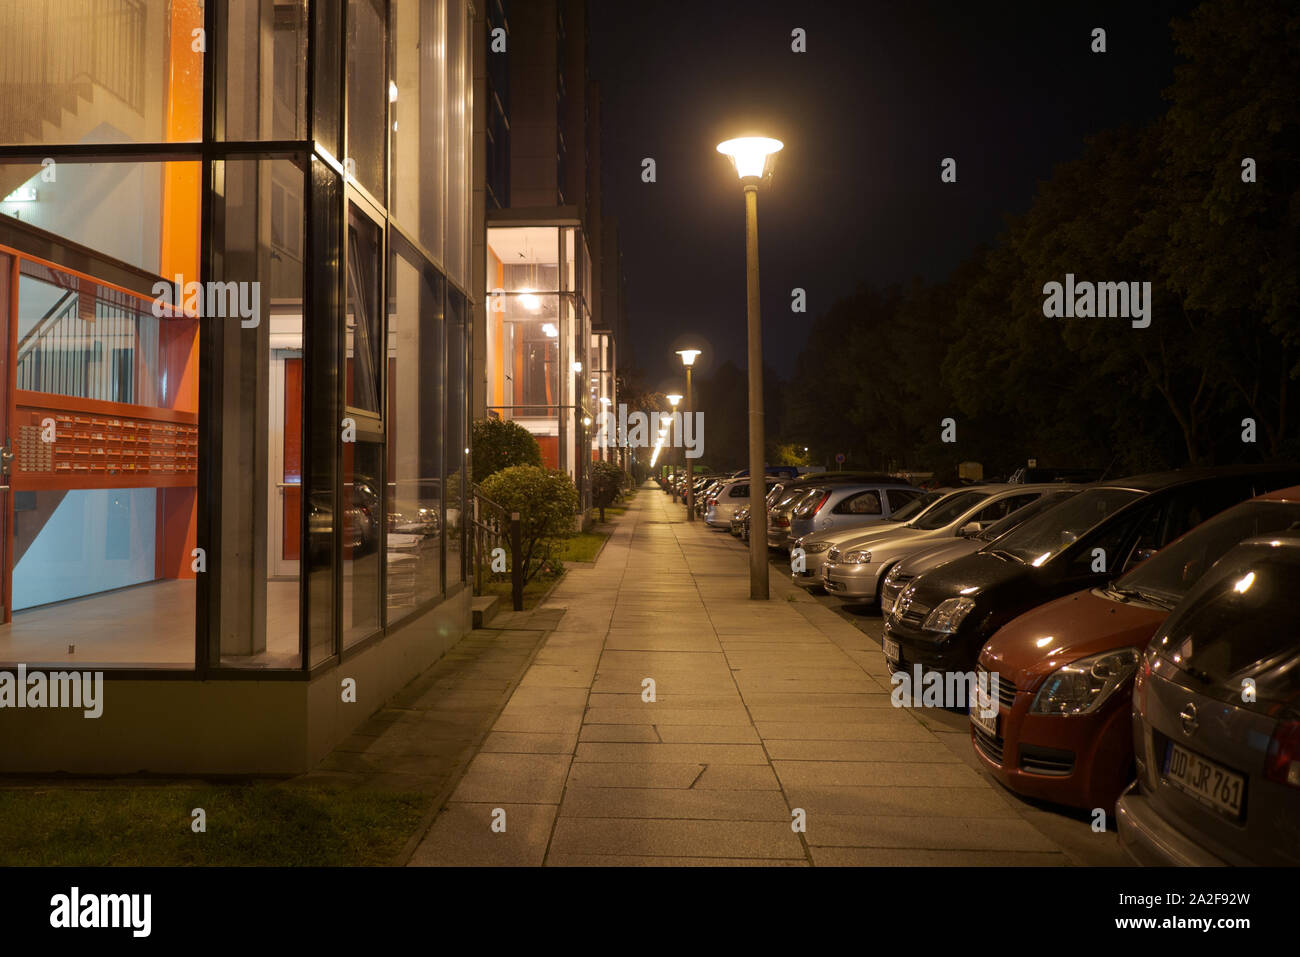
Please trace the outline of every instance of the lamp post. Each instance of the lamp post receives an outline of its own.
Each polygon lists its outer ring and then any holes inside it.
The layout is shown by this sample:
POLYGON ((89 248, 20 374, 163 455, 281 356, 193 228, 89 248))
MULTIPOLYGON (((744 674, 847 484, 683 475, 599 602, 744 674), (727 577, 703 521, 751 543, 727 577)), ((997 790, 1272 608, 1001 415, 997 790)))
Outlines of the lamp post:
POLYGON ((759 183, 772 172, 774 154, 784 147, 779 140, 763 137, 742 137, 721 142, 716 149, 731 159, 744 190, 746 226, 748 372, 749 411, 750 599, 769 599, 769 583, 767 559, 767 521, 765 495, 765 439, 762 382, 762 354, 757 227, 757 193, 759 183))
POLYGON ((679 440, 679 431, 677 427, 676 410, 682 398, 681 394, 667 394, 665 398, 669 401, 672 411, 669 417, 669 428, 674 431, 669 444, 669 458, 671 462, 671 476, 670 480, 671 486, 672 500, 675 504, 678 499, 676 482, 677 470, 677 457, 671 450, 675 441, 679 440))
MULTIPOLYGON (((694 408, 692 392, 692 368, 696 358, 702 350, 688 349, 676 351, 682 360, 686 373, 686 405, 683 416, 694 414, 694 408)), ((695 503, 693 473, 693 460, 684 454, 686 471, 686 495, 687 521, 692 523, 695 519, 695 503)))

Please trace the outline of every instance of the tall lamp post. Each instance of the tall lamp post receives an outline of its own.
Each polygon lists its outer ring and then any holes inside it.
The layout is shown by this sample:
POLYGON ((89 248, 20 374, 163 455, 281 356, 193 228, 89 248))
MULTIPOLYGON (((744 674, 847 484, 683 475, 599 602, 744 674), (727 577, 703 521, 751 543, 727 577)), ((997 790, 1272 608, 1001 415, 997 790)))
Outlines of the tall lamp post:
POLYGON ((749 411, 750 599, 769 599, 769 584, 767 558, 767 520, 765 496, 765 438, 762 381, 762 354, 757 227, 757 193, 760 182, 771 173, 775 153, 784 147, 779 140, 763 137, 742 137, 721 142, 716 149, 731 159, 744 190, 746 226, 748 373, 749 411))
POLYGON ((671 462, 671 483, 672 500, 675 504, 678 499, 676 482, 677 474, 677 456, 671 451, 674 442, 679 441, 679 433, 675 413, 682 398, 681 394, 669 394, 664 397, 669 401, 672 411, 669 418, 669 428, 673 430, 669 446, 669 458, 671 462))
MULTIPOLYGON (((701 350, 689 349, 676 351, 682 360, 686 373, 686 405, 683 417, 694 414, 694 408, 692 392, 692 367, 697 356, 701 354, 701 350)), ((684 454, 686 473, 686 497, 687 521, 692 523, 695 519, 695 504, 693 472, 693 460, 684 454)))

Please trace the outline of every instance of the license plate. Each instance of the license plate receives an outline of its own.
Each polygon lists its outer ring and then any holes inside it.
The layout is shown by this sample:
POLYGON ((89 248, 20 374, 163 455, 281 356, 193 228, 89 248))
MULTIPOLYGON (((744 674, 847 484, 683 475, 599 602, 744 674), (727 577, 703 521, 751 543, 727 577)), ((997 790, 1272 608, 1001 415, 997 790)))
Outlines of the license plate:
POLYGON ((1245 784, 1245 778, 1171 741, 1168 746, 1163 777, 1168 783, 1233 818, 1241 818, 1245 784))
POLYGON ((895 661, 899 661, 901 657, 900 647, 898 642, 885 636, 883 639, 883 649, 886 658, 895 661))
POLYGON ((993 737, 997 737, 998 733, 999 708, 993 700, 989 693, 976 687, 975 692, 975 698, 969 711, 970 721, 993 737), (988 712, 992 712, 991 716, 988 712))

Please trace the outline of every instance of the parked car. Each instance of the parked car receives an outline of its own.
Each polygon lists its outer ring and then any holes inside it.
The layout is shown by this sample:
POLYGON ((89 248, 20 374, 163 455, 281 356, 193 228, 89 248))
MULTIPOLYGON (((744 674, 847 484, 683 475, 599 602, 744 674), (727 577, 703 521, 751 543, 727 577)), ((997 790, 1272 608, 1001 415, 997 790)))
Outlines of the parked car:
POLYGON ((820 485, 820 495, 807 501, 790 515, 789 541, 811 535, 826 536, 838 530, 863 527, 884 521, 921 495, 922 491, 897 480, 886 477, 884 481, 874 480, 863 482, 846 481, 820 485))
POLYGON ((734 536, 743 539, 750 509, 750 505, 745 505, 735 509, 730 520, 729 531, 734 536))
POLYGON ((885 573, 897 562, 932 543, 972 537, 1011 513, 1039 499, 1051 486, 1011 486, 999 484, 987 484, 964 489, 943 505, 889 533, 873 531, 862 537, 843 541, 831 549, 822 567, 823 586, 829 592, 849 603, 874 603, 880 600, 885 573))
POLYGON ((1223 557, 1173 611, 1143 655, 1134 689, 1133 731, 1138 778, 1117 803, 1120 843, 1138 863, 1190 865, 1300 865, 1300 646, 1296 597, 1300 592, 1300 534, 1293 530, 1246 541, 1223 557))
POLYGON ((1033 797, 1079 807, 1112 809, 1122 790, 1133 780, 1132 679, 1141 653, 1170 612, 1222 555, 1242 541, 1300 526, 1300 486, 1242 502, 1206 520, 1110 585, 1084 590, 1042 605, 1016 618, 993 635, 980 653, 980 668, 997 674, 1000 697, 1009 704, 992 717, 974 714, 971 731, 975 752, 990 771, 1010 789, 1033 797))
MULTIPOLYGON (((712 528, 729 529, 732 515, 737 507, 748 504, 750 485, 748 478, 741 477, 729 480, 721 484, 710 501, 705 513, 705 524, 712 528)), ((765 483, 765 488, 768 493, 781 480, 768 476, 765 483)))
POLYGON ((977 534, 968 537, 962 536, 929 544, 894 564, 886 574, 881 587, 881 615, 887 615, 900 593, 915 578, 948 562, 971 554, 1001 537, 1037 514, 1063 501, 1079 491, 1079 486, 1053 484, 1050 490, 1029 504, 1015 511, 977 534))
MULTIPOLYGON (((793 540, 791 549, 798 548, 803 552, 802 570, 792 570, 792 581, 800 586, 812 589, 822 589, 821 566, 831 549, 840 541, 861 534, 860 528, 842 528, 833 534, 801 537, 793 540)), ((951 488, 923 492, 878 524, 881 529, 893 528, 919 517, 928 509, 938 507, 945 497, 955 492, 951 488)))
POLYGON ((883 641, 886 660, 891 670, 909 669, 918 664, 925 670, 968 673, 974 669, 981 647, 1000 627, 1031 608, 1080 589, 1103 586, 1205 518, 1250 496, 1300 483, 1300 466, 1242 466, 1216 469, 1188 469, 1134 477, 1090 487, 1032 519, 974 554, 948 563, 913 581, 899 596, 887 620, 883 641))

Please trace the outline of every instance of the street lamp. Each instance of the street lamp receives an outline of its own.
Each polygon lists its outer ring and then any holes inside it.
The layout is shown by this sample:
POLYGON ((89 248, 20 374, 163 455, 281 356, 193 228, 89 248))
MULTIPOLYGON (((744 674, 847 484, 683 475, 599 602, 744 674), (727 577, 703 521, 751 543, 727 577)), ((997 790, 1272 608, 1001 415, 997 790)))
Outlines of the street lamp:
MULTIPOLYGON (((672 499, 673 503, 677 503, 676 467, 677 469, 676 456, 670 451, 669 456, 672 463, 670 477, 672 499)), ((673 411, 669 418, 670 428, 676 426, 676 409, 682 398, 681 394, 669 394, 664 397, 669 401, 673 411)), ((679 435, 674 435, 674 440, 679 440, 679 435)))
MULTIPOLYGON (((677 353, 681 358, 686 371, 686 407, 683 415, 693 415, 694 409, 692 394, 692 367, 697 356, 701 354, 701 350, 691 349, 677 350, 677 353)), ((686 455, 686 494, 687 522, 693 522, 695 518, 695 499, 693 487, 693 460, 686 455)))
POLYGON ((742 137, 725 141, 717 146, 717 150, 731 159, 744 190, 746 225, 748 372, 749 409, 750 598, 765 600, 770 597, 767 558, 767 522, 764 481, 765 465, 765 446, 762 382, 762 356, 757 227, 757 192, 759 183, 772 172, 775 154, 784 147, 779 140, 763 137, 742 137))

